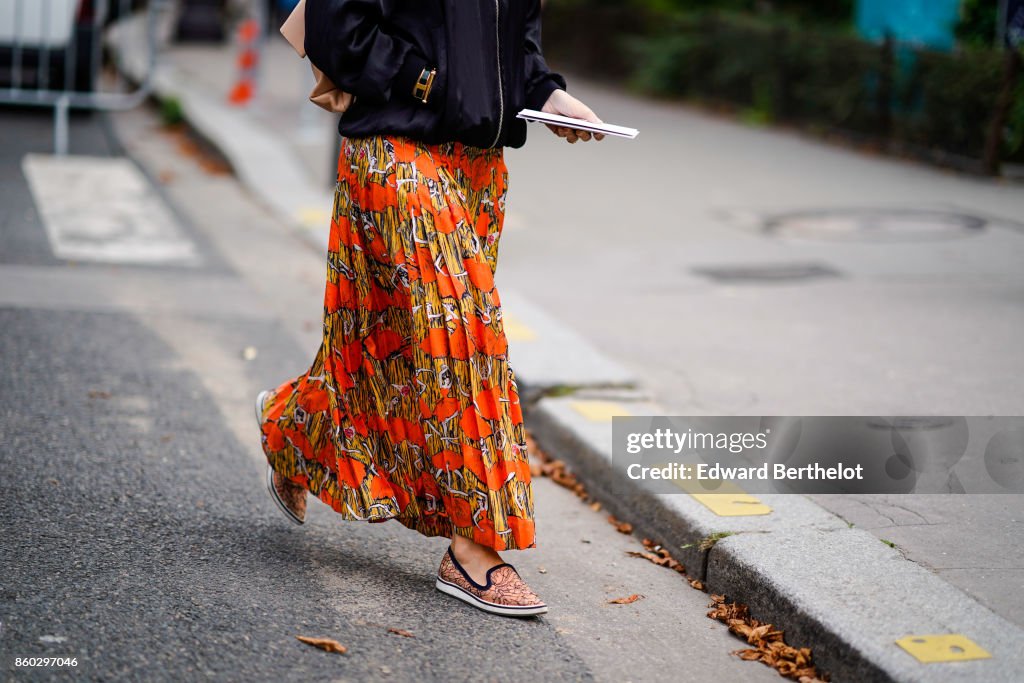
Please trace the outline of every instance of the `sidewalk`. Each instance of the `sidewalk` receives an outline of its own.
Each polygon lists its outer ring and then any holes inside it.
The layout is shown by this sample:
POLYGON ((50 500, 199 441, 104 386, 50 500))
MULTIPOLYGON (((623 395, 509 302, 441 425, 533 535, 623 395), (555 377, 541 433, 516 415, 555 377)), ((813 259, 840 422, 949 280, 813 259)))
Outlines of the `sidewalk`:
MULTIPOLYGON (((260 87, 254 100, 244 111, 265 128, 275 131, 294 153, 315 189, 326 191, 333 189, 336 160, 332 144, 337 128, 337 117, 312 104, 305 101, 314 84, 308 61, 300 59, 285 41, 274 34, 264 41, 259 70, 260 87)), ((205 95, 222 103, 238 78, 235 49, 230 43, 220 50, 206 46, 182 44, 170 46, 167 53, 181 77, 205 95)))
MULTIPOLYGON (((633 147, 614 144, 565 156, 540 130, 531 131, 531 147, 509 153, 513 191, 501 277, 525 290, 525 295, 501 284, 507 330, 516 352, 516 368, 532 402, 527 420, 544 449, 567 461, 609 509, 670 548, 711 590, 748 603, 756 616, 784 627, 791 642, 814 647, 816 661, 837 680, 1016 680, 1024 666, 1021 590, 1024 579, 1024 511, 1020 496, 937 496, 866 500, 763 496, 769 515, 733 516, 682 495, 610 497, 610 419, 613 414, 762 414, 858 413, 913 407, 927 413, 929 392, 916 404, 898 400, 888 387, 857 385, 854 371, 833 392, 857 398, 857 404, 791 391, 792 347, 811 348, 807 369, 844 355, 865 365, 879 360, 873 351, 828 348, 810 335, 806 320, 818 315, 834 322, 838 300, 867 321, 872 311, 846 291, 785 290, 791 306, 802 314, 787 321, 796 339, 757 340, 769 346, 773 365, 758 368, 759 375, 694 380, 672 369, 645 365, 638 355, 674 364, 687 325, 652 325, 653 311, 635 301, 638 295, 673 317, 681 299, 696 306, 681 319, 716 321, 724 346, 704 345, 685 367, 743 367, 752 322, 737 311, 761 292, 731 285, 715 290, 692 274, 672 275, 703 261, 737 263, 768 260, 782 265, 836 260, 829 248, 807 243, 797 256, 752 234, 750 206, 778 212, 793 206, 794 191, 774 191, 785 164, 804 162, 821 171, 817 186, 802 189, 820 205, 843 203, 840 166, 853 163, 853 174, 871 172, 871 163, 851 153, 793 139, 787 134, 750 130, 674 107, 639 102, 581 84, 575 88, 608 119, 639 126, 643 134, 633 147), (923 665, 895 645, 897 638, 961 633, 992 654, 989 660, 923 665), (714 220, 681 206, 708 177, 720 184, 709 192, 722 213, 714 220), (699 155, 665 153, 666 137, 653 134, 686 124, 699 144, 699 155), (620 168, 642 169, 629 177, 584 174, 598 154, 608 154, 620 168), (672 198, 680 212, 670 220, 656 202, 637 200, 652 192, 672 198), (586 284, 588 296, 567 290, 545 272, 586 284), (630 224, 643 251, 621 246, 623 221, 630 224), (592 263, 615 263, 615 277, 598 281, 592 263), (642 355, 629 337, 629 321, 647 337, 642 355), (747 396, 748 385, 775 393, 757 402, 747 396), (616 310, 619 325, 613 330, 603 311, 616 310), (682 166, 661 161, 666 157, 700 162, 682 166), (551 183, 550 177, 575 179, 575 185, 551 183), (705 548, 702 540, 729 535, 705 548), (951 552, 971 562, 949 562, 951 552), (895 541, 900 551, 878 541, 895 541)), ((191 123, 223 151, 252 192, 322 248, 327 233, 320 207, 328 207, 332 119, 305 101, 304 67, 282 41, 271 41, 265 54, 261 98, 250 111, 223 105, 233 74, 233 48, 169 48, 158 89, 182 99, 191 123)), ((1020 236, 1012 233, 1018 202, 1004 192, 978 187, 997 228, 979 241, 951 247, 894 243, 883 260, 856 242, 845 246, 839 272, 868 272, 922 282, 935 271, 929 254, 937 249, 961 274, 1002 284, 1008 292, 1019 286, 1020 236)), ((942 173, 884 160, 906 191, 876 189, 874 200, 892 204, 954 182, 942 173)), ((986 410, 1009 415, 1022 406, 1011 393, 988 395, 983 405, 966 391, 951 391, 950 413, 986 410)), ((1016 318, 1005 318, 990 352, 964 371, 987 377, 1004 365, 1005 339, 1020 336, 1016 318)), ((778 318, 777 303, 766 297, 760 302, 778 318)), ((943 202, 941 188, 931 202, 943 202)), ((913 314, 912 305, 895 316, 913 314)))

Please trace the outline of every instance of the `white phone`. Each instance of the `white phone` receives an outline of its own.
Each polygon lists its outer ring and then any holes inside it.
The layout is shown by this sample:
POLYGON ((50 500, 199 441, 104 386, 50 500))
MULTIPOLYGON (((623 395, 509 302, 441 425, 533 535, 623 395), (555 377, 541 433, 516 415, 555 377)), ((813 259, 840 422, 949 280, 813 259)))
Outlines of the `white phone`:
POLYGON ((632 139, 636 137, 639 133, 638 129, 603 123, 595 123, 575 118, 528 109, 523 109, 517 114, 518 118, 533 122, 537 122, 607 135, 632 139))

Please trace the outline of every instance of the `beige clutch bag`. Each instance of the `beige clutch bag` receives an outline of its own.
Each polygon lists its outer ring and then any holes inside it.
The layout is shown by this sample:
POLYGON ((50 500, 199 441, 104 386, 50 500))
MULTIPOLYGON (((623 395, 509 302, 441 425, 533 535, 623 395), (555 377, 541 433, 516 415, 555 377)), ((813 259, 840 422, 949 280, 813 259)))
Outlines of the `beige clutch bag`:
MULTIPOLYGON (((337 88, 316 66, 310 63, 316 82, 314 87, 309 96, 309 100, 318 106, 328 111, 336 113, 344 113, 350 106, 354 100, 354 96, 337 88)), ((305 0, 301 0, 281 27, 280 32, 301 58, 306 58, 304 43, 305 35, 305 0)))

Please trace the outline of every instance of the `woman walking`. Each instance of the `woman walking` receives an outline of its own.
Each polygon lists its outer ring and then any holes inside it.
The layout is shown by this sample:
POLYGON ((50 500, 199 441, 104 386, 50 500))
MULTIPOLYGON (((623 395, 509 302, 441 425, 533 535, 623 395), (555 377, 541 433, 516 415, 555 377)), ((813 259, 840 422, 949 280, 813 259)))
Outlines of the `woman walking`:
MULTIPOLYGON (((291 521, 303 524, 308 491, 346 519, 376 522, 394 519, 426 536, 446 536, 452 543, 440 562, 436 587, 488 612, 517 616, 543 614, 548 608, 496 551, 535 548, 534 508, 520 400, 508 352, 494 276, 505 208, 507 177, 501 148, 524 145, 527 125, 514 114, 525 107, 596 121, 593 111, 565 92, 565 80, 548 69, 540 48, 540 0, 307 0, 305 48, 312 62, 340 88, 356 96, 338 128, 343 137, 329 241, 322 344, 308 372, 258 396, 257 409, 271 495, 291 521)), ((591 139, 588 132, 552 129, 569 142, 591 139)))

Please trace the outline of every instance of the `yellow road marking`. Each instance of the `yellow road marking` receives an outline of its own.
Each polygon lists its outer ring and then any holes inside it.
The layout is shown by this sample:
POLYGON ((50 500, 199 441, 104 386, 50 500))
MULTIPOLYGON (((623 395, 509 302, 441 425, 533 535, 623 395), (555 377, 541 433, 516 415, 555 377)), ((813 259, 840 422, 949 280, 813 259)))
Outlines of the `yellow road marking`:
POLYGON ((331 219, 331 211, 320 208, 304 208, 297 211, 297 216, 301 224, 305 227, 322 227, 329 223, 331 219))
MULTIPOLYGON (((695 496, 700 495, 746 495, 746 491, 741 488, 734 482, 729 481, 707 480, 685 479, 673 479, 673 483, 685 492, 695 496), (712 486, 717 483, 717 486, 712 486)), ((695 469, 697 463, 687 461, 686 464, 695 469)))
POLYGON ((757 498, 747 493, 734 482, 722 481, 712 492, 708 492, 710 481, 685 480, 677 479, 672 482, 717 515, 722 516, 756 516, 769 514, 774 510, 757 498))
POLYGON ((772 513, 772 508, 755 497, 745 493, 690 493, 693 498, 704 505, 718 516, 732 517, 737 516, 753 516, 766 515, 772 513))
POLYGON ((935 634, 931 635, 910 635, 894 642, 922 663, 936 663, 961 661, 991 658, 991 654, 982 648, 972 640, 961 634, 935 634))
POLYGON ((503 312, 502 320, 503 326, 507 339, 511 341, 531 341, 537 338, 536 332, 532 329, 513 316, 503 312))
POLYGON ((570 406, 586 419, 593 422, 610 422, 614 416, 629 416, 634 414, 621 404, 607 401, 595 401, 575 401, 571 402, 570 406))

